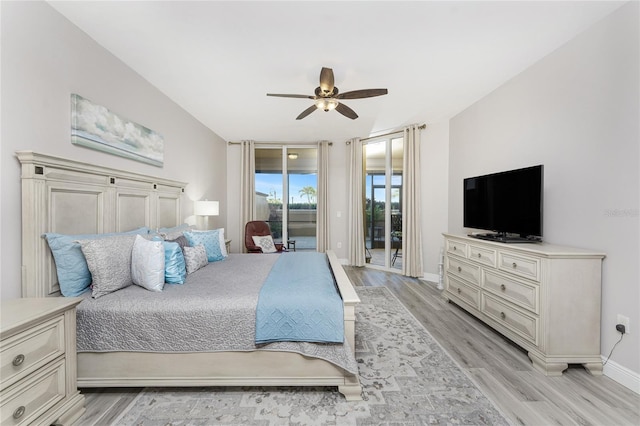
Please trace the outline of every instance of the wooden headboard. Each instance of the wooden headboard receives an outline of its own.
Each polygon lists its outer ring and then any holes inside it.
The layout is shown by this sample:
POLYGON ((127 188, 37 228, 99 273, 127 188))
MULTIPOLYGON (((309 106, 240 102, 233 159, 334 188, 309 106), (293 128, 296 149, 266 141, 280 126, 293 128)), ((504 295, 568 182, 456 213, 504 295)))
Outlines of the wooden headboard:
POLYGON ((15 152, 21 163, 22 201, 22 297, 39 297, 56 296, 60 294, 53 258, 43 234, 47 232, 66 234, 87 234, 126 231, 143 226, 153 229, 161 227, 171 227, 182 223, 181 201, 186 183, 119 170, 29 151, 15 152))

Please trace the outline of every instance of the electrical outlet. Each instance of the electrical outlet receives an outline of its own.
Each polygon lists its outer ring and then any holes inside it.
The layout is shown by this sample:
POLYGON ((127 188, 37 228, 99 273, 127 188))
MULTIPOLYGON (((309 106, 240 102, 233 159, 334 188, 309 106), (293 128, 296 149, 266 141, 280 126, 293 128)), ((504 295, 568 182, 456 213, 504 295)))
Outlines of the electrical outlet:
POLYGON ((629 318, 624 316, 620 314, 617 315, 617 320, 616 324, 620 324, 625 326, 625 334, 630 334, 630 322, 629 318))
POLYGON ((341 249, 342 248, 342 244, 341 242, 337 242, 336 246, 337 246, 338 249, 341 249))

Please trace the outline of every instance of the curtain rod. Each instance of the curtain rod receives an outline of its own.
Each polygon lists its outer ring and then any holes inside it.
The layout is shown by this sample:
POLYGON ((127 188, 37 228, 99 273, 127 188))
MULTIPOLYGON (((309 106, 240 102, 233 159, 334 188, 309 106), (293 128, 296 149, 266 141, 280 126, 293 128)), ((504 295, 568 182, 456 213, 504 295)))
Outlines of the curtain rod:
MULTIPOLYGON (((322 141, 314 142, 293 142, 273 141, 253 141, 256 143, 254 144, 272 145, 314 145, 322 141)), ((227 141, 228 145, 238 145, 243 143, 240 141, 227 141)), ((329 142, 328 145, 331 146, 333 145, 333 142, 329 142)))
MULTIPOLYGON (((403 127, 402 129, 398 129, 385 133, 372 136, 365 138, 361 138, 360 141, 362 142, 390 135, 401 132, 405 129, 403 127)), ((418 129, 422 130, 426 129, 427 125, 423 123, 424 124, 418 125, 418 129)), ((346 145, 350 145, 351 141, 346 141, 346 145)))
MULTIPOLYGON (((294 142, 272 141, 253 141, 257 144, 274 145, 311 145, 319 142, 294 142)), ((392 134, 402 132, 405 128, 401 128, 386 133, 373 136, 366 138, 362 138, 361 141, 365 141, 376 138, 381 137, 387 136, 392 134)), ((228 145, 237 145, 243 143, 240 141, 227 141, 228 145)), ((423 123, 417 127, 421 130, 426 129, 427 125, 423 123)), ((328 145, 332 146, 334 142, 329 142, 328 145)), ((350 145, 350 140, 345 143, 350 145)))

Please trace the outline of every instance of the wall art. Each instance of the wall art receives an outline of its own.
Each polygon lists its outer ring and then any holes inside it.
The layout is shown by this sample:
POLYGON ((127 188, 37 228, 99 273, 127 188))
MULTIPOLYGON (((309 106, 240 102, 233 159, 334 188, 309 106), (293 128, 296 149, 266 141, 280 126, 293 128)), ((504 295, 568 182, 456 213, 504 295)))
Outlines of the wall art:
POLYGON ((71 94, 71 143, 113 154, 161 167, 163 166, 164 139, 160 134, 141 125, 128 120, 114 113, 105 107, 95 104, 89 100, 77 94, 71 94))

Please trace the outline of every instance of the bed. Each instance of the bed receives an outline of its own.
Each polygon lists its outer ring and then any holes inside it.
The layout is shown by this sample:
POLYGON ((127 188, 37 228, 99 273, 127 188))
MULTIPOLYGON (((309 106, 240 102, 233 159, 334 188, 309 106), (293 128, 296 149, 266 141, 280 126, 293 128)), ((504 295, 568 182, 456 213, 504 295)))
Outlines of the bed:
MULTIPOLYGON (((16 154, 22 166, 22 297, 61 297, 54 261, 43 234, 49 232, 74 235, 79 234, 121 232, 143 226, 153 229, 176 226, 183 222, 182 206, 186 183, 108 168, 30 151, 20 151, 16 154)), ((94 351, 84 350, 78 352, 78 387, 196 386, 336 386, 347 400, 361 400, 361 388, 356 371, 351 371, 333 360, 293 351, 285 344, 279 349, 277 345, 257 350, 209 351, 205 350, 173 352, 156 348, 149 350, 94 351)), ((359 299, 335 254, 328 250, 326 258, 342 301, 345 346, 353 357, 355 345, 355 309, 359 299)), ((229 264, 257 255, 230 255, 229 264)))

